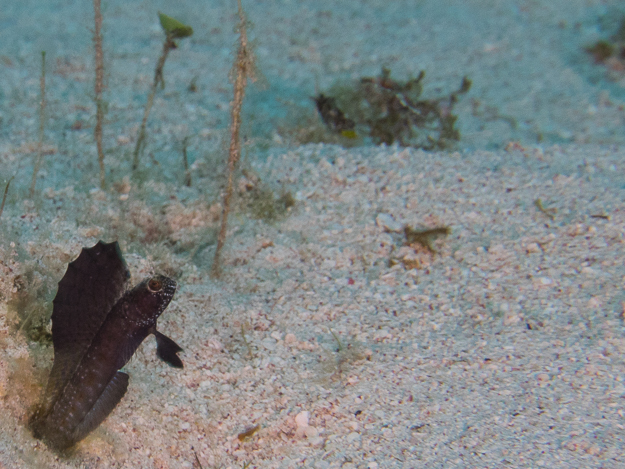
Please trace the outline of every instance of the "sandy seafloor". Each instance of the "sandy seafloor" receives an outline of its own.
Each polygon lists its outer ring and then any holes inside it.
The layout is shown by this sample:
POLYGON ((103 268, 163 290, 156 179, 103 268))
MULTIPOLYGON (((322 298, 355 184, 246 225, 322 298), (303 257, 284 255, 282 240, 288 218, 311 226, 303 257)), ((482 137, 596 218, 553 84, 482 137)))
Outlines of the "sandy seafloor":
POLYGON ((91 2, 3 2, 0 18, 0 190, 14 174, 0 226, 0 468, 414 468, 489 467, 625 468, 625 293, 625 197, 625 79, 593 63, 582 47, 614 33, 625 10, 617 1, 568 0, 418 1, 245 1, 263 86, 249 88, 244 115, 244 174, 237 178, 237 191, 255 184, 293 194, 297 204, 275 221, 257 220, 239 204, 231 219, 222 280, 209 278, 224 174, 236 13, 234 1, 188 1, 173 6, 163 1, 103 1, 108 114, 104 125, 108 190, 99 190, 93 130, 94 118, 91 2), (108 419, 67 458, 60 458, 31 436, 25 426, 29 409, 37 400, 53 356, 51 347, 16 331, 15 303, 49 314, 56 285, 70 260, 100 239, 119 242, 136 281, 157 270, 176 277, 179 292, 159 322, 159 329, 183 346, 184 370, 169 368, 156 358, 154 340, 148 338, 125 369, 131 377, 128 393, 108 419), (338 80, 376 75, 384 65, 400 80, 426 69, 426 95, 449 92, 469 75, 474 85, 455 107, 462 138, 456 147, 443 153, 368 144, 348 149, 326 143, 300 145, 290 140, 300 116, 316 117, 309 97, 338 80), (157 96, 148 127, 148 147, 138 176, 130 177, 130 156, 163 37, 155 15, 158 9, 191 24, 196 33, 167 58, 164 89, 157 96), (37 139, 41 49, 47 52, 46 154, 34 198, 28 196, 37 139), (436 254, 402 245, 402 227, 450 226, 451 235, 435 242, 436 254), (180 148, 187 136, 193 187, 184 187, 180 148), (260 430, 242 442, 237 435, 256 424, 260 430))

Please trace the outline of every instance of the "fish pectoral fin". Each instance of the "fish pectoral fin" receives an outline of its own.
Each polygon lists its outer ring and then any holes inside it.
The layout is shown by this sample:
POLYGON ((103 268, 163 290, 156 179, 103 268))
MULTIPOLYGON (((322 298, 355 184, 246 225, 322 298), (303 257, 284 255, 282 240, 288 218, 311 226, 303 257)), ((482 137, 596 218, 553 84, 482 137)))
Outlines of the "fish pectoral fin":
POLYGON ((101 424, 105 419, 113 410, 125 394, 128 386, 129 377, 126 373, 118 371, 109 382, 100 396, 91 409, 86 415, 82 422, 75 429, 72 436, 75 443, 82 439, 89 433, 101 424))
POLYGON ((162 360, 171 366, 177 368, 183 368, 183 364, 181 360, 176 354, 184 350, 171 339, 154 329, 152 332, 156 338, 157 346, 157 356, 162 360))

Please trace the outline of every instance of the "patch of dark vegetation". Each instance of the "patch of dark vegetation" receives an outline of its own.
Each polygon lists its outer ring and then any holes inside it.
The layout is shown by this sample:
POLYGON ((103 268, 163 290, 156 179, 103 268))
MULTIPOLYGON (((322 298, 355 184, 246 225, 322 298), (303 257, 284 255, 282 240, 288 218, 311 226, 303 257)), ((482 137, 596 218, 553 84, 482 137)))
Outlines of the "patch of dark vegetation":
POLYGON ((585 47, 584 50, 592 57, 595 64, 603 65, 611 72, 616 72, 625 73, 625 15, 620 20, 617 31, 607 39, 601 39, 592 44, 585 47))
POLYGON ((460 96, 468 92, 472 81, 464 77, 459 88, 446 96, 431 98, 422 98, 425 72, 421 71, 418 77, 403 82, 391 78, 391 69, 384 68, 378 77, 365 77, 353 83, 335 85, 325 94, 319 94, 314 100, 322 120, 329 131, 347 138, 355 138, 359 135, 366 135, 376 144, 397 144, 404 146, 434 150, 449 148, 460 139, 460 134, 456 126, 457 117, 452 111, 460 96))
POLYGON ((611 57, 615 54, 616 49, 615 45, 610 42, 606 40, 599 40, 594 44, 585 48, 586 52, 590 54, 593 58, 595 63, 602 64, 611 57))

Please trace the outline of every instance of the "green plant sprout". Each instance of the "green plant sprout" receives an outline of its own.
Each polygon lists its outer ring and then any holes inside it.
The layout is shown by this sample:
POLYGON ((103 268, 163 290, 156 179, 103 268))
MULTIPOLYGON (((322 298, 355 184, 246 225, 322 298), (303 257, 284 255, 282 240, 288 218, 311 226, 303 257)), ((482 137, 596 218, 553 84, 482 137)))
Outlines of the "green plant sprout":
POLYGON ((191 26, 186 25, 179 21, 162 13, 158 13, 161 26, 165 32, 168 37, 169 35, 171 39, 179 39, 189 37, 193 34, 193 30, 191 26))
POLYGON ((133 171, 138 168, 140 155, 144 148, 146 135, 146 128, 147 122, 158 86, 164 89, 165 84, 163 76, 163 71, 166 59, 170 51, 177 48, 175 40, 190 37, 193 33, 192 27, 188 26, 173 18, 159 12, 158 14, 161 26, 165 34, 165 39, 161 55, 158 61, 155 69, 154 80, 149 93, 133 156, 133 163, 132 167, 133 171))

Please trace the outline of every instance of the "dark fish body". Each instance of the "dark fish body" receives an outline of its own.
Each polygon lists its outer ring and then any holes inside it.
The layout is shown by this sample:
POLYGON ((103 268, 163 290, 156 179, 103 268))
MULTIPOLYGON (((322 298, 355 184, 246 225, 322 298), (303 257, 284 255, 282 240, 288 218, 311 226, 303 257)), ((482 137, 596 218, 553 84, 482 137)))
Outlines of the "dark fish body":
POLYGON ((316 102, 315 103, 318 111, 321 116, 324 123, 332 130, 340 133, 343 131, 353 131, 355 127, 355 123, 353 120, 346 118, 346 117, 342 110, 337 107, 336 100, 335 98, 326 96, 322 94, 320 94, 312 99, 316 102))
POLYGON ((125 394, 128 383, 128 374, 119 371, 129 360, 145 338, 151 333, 156 336, 158 356, 172 366, 183 367, 177 354, 182 348, 156 330, 156 320, 169 304, 176 290, 176 282, 160 274, 145 280, 130 291, 124 292, 129 275, 116 243, 105 244, 101 242, 92 248, 83 250, 78 259, 69 265, 54 301, 53 324, 52 328, 55 358, 43 402, 30 419, 30 426, 34 435, 55 449, 64 450, 71 447, 99 425, 110 413, 125 394))

